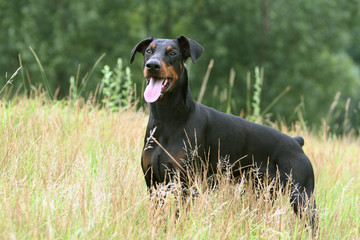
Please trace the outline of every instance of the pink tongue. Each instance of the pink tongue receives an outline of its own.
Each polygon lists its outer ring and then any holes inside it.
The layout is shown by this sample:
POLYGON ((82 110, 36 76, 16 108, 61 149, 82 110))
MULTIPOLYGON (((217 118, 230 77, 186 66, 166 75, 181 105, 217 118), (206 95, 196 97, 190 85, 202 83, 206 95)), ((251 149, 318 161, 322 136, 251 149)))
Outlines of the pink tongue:
POLYGON ((151 77, 147 86, 145 90, 144 95, 145 100, 149 103, 155 102, 160 96, 161 94, 162 84, 164 80, 155 79, 151 77))

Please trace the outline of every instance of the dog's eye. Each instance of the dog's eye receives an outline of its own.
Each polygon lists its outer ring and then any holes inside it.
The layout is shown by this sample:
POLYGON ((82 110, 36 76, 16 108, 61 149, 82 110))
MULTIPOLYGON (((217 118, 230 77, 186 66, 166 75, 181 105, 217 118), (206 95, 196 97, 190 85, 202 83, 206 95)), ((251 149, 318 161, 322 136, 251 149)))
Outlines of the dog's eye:
POLYGON ((173 51, 168 54, 171 56, 176 56, 176 52, 173 51))
POLYGON ((146 54, 151 54, 152 52, 152 50, 151 49, 147 49, 146 52, 146 54))

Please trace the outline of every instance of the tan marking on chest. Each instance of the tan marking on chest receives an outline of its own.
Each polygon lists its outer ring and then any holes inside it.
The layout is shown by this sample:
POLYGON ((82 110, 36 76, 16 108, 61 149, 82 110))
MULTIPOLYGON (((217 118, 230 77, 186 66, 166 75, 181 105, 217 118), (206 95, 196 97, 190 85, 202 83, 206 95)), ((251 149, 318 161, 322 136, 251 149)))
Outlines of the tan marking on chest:
POLYGON ((149 154, 148 154, 144 151, 141 158, 141 164, 144 174, 145 174, 151 162, 151 158, 150 158, 149 154))

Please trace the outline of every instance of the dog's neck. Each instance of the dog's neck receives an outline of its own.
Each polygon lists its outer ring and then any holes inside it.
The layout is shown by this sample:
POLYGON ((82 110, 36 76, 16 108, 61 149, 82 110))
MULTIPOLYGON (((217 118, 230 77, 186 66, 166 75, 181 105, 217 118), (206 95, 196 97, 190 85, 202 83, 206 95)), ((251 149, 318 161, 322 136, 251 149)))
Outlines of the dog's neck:
POLYGON ((186 68, 183 68, 183 71, 179 78, 177 83, 172 91, 168 93, 156 102, 150 104, 150 114, 154 119, 155 121, 168 123, 171 122, 177 122, 179 123, 186 120, 195 107, 195 102, 192 97, 188 83, 188 77, 186 68))

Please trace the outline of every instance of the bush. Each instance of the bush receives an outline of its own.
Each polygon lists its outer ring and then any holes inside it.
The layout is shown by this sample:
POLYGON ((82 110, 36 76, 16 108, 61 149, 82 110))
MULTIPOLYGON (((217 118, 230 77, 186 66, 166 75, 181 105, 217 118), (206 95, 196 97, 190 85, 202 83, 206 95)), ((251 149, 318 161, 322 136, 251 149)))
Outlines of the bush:
POLYGON ((121 58, 118 58, 116 67, 112 71, 108 65, 105 65, 101 72, 103 73, 101 90, 103 97, 101 101, 104 105, 113 111, 116 111, 123 107, 130 105, 134 100, 134 83, 132 82, 130 68, 128 67, 124 68, 123 63, 121 58))

